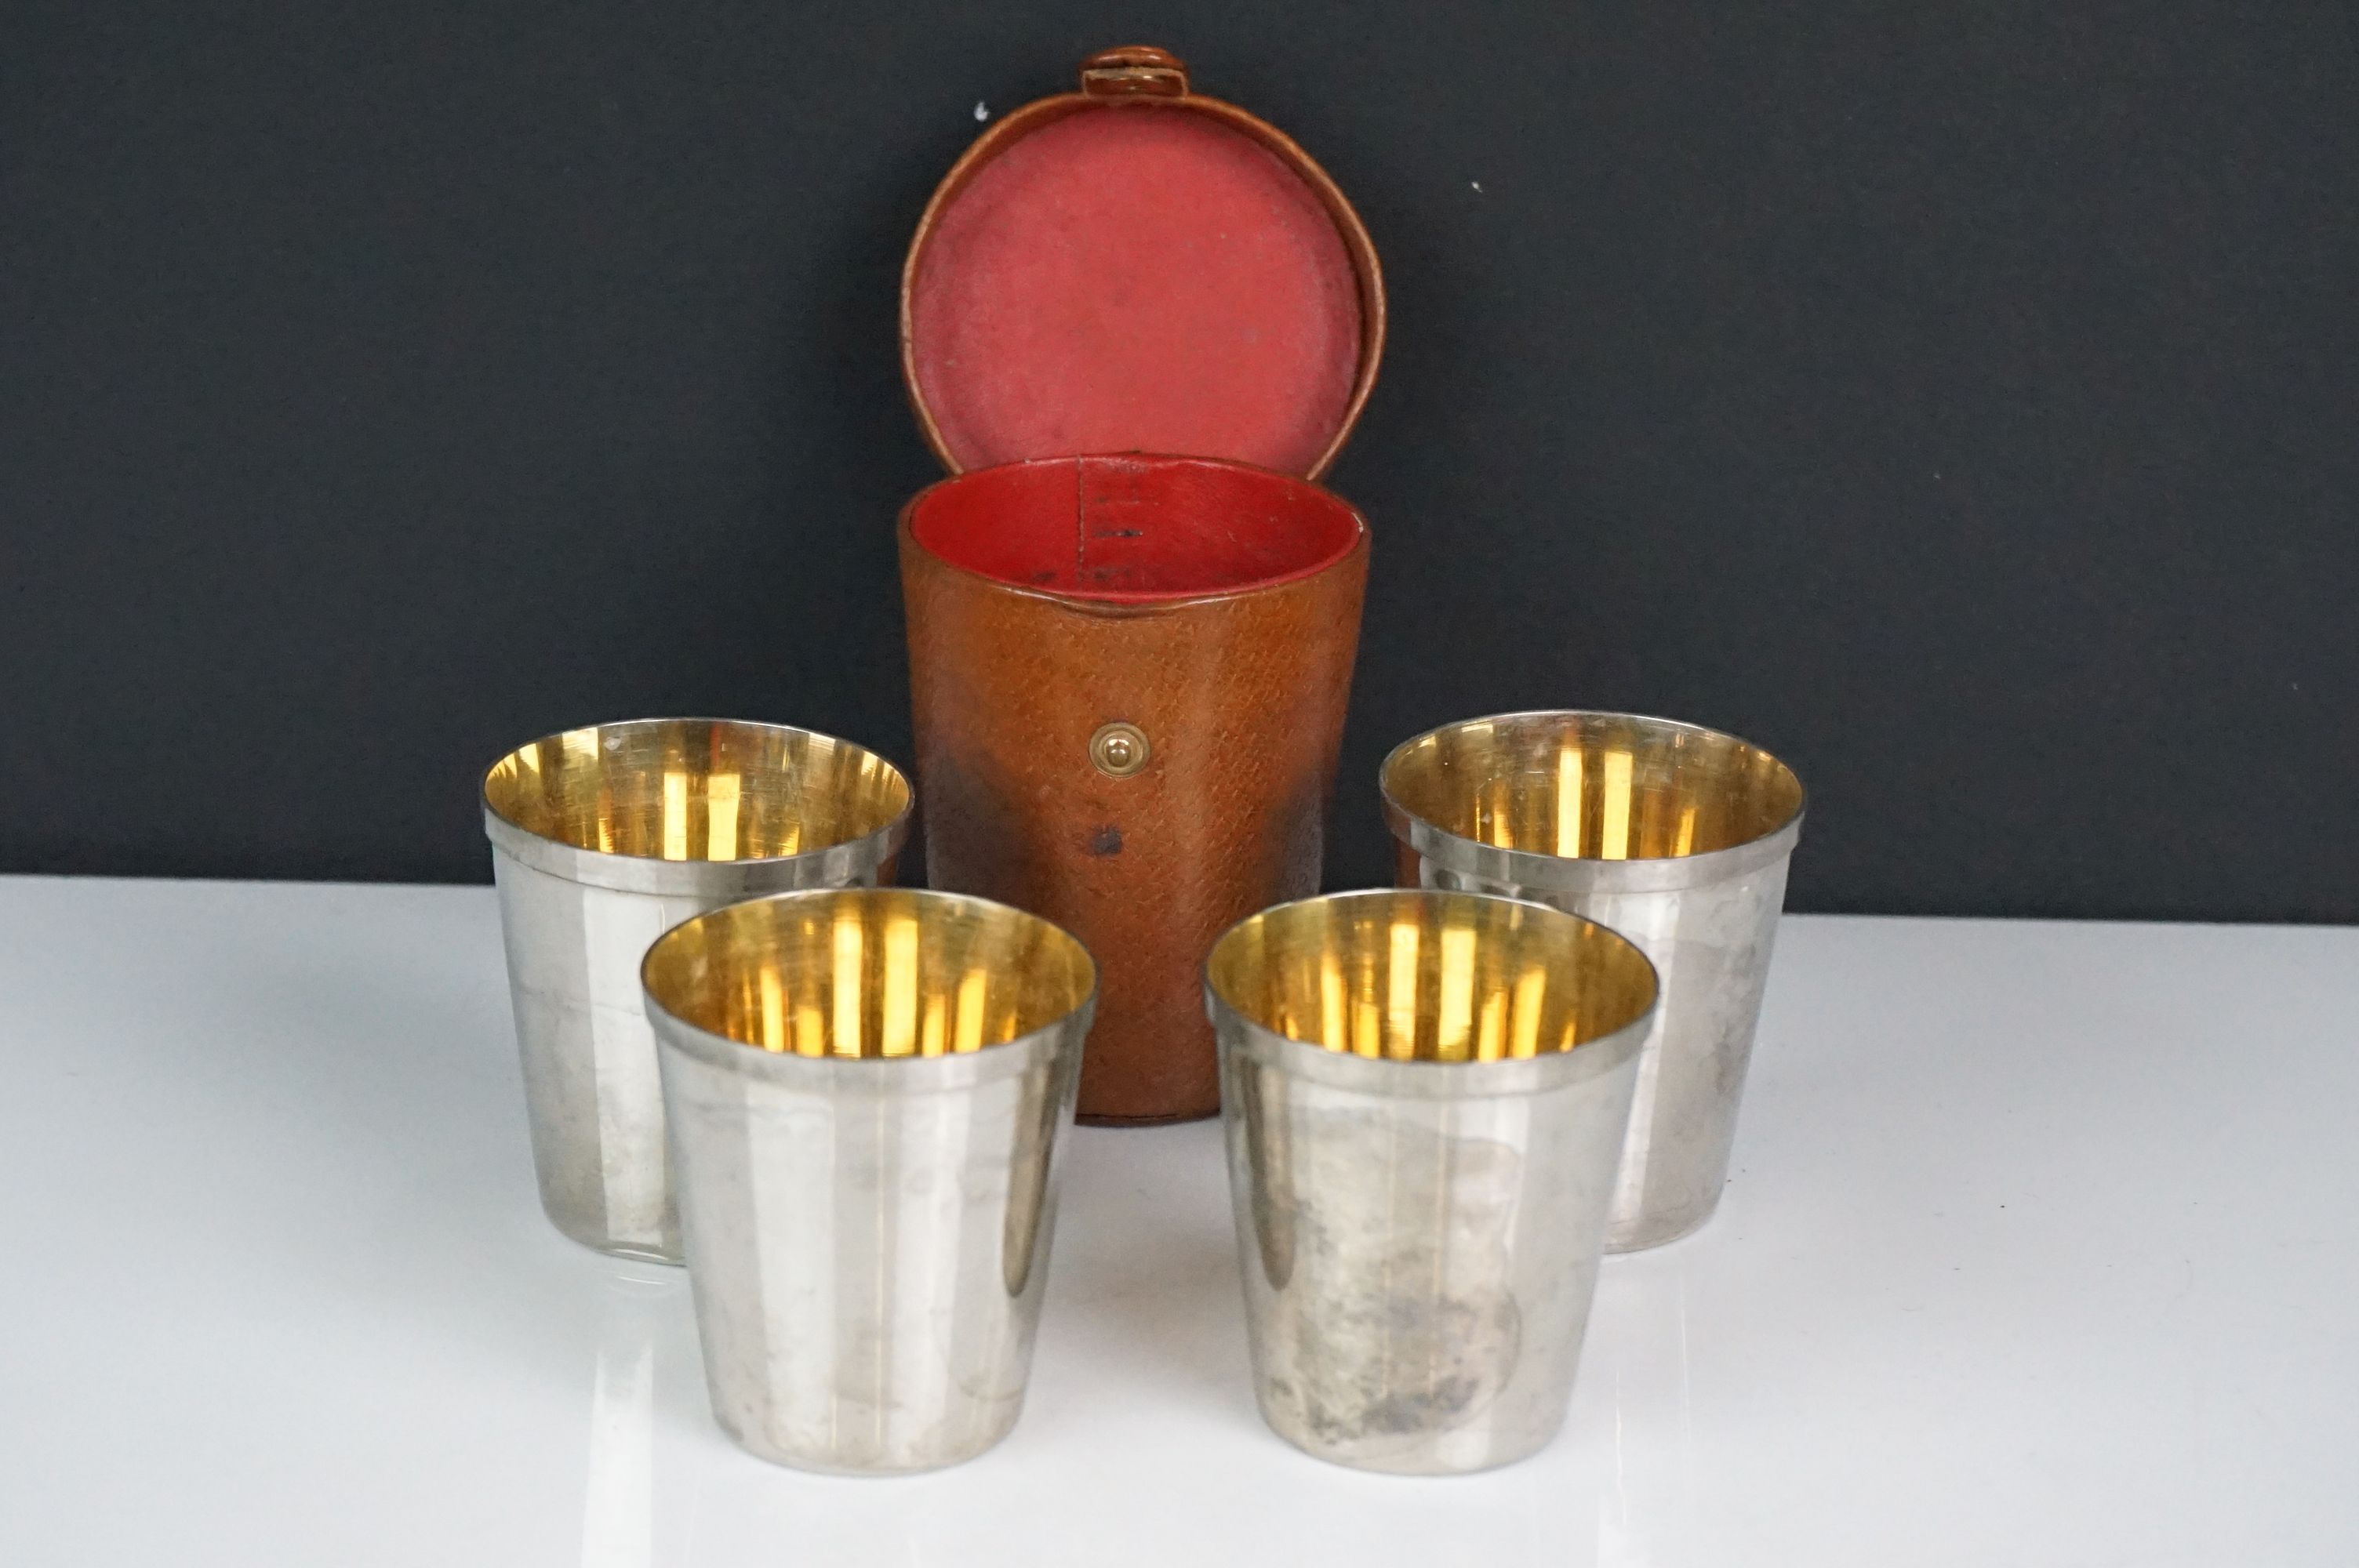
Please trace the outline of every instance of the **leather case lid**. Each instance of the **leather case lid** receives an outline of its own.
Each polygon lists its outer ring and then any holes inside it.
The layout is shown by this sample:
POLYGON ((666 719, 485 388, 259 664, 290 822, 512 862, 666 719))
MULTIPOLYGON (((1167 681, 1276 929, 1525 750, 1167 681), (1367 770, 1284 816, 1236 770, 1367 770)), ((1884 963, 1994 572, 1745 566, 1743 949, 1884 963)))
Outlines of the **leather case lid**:
POLYGON ((1383 294, 1374 251, 1350 206, 1317 165, 1278 132, 1234 106, 1188 93, 1184 68, 1162 50, 1126 48, 1093 57, 1082 69, 1082 92, 1028 103, 980 139, 943 181, 919 226, 904 275, 902 327, 905 375, 927 437, 952 472, 1046 457, 1139 451, 1218 458, 1310 478, 1323 470, 1343 441, 1373 381, 1383 338, 1383 294))

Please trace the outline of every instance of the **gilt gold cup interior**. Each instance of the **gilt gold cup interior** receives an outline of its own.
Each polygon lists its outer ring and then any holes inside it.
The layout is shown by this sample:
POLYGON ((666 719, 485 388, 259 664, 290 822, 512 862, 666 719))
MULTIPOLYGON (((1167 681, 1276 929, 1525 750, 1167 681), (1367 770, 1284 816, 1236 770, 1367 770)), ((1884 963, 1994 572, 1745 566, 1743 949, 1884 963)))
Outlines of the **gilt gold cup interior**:
POLYGON ((1446 834, 1473 846, 1553 860, 1610 862, 1688 860, 1748 846, 1799 821, 1802 789, 1791 769, 1767 752, 1732 736, 1686 724, 1627 714, 1568 711, 1504 715, 1443 727, 1402 745, 1385 762, 1381 786, 1397 827, 1446 834))
POLYGON ((1374 1060, 1445 1064, 1524 1061, 1559 1054, 1625 1030, 1655 1004, 1655 978, 1649 966, 1626 940, 1585 920, 1560 921, 1530 906, 1502 899, 1375 892, 1328 896, 1281 905, 1250 917, 1226 933, 1207 961, 1207 987, 1216 1004, 1263 1030, 1337 1054, 1374 1060))
POLYGON ((1257 1399, 1272 1429, 1311 1454, 1358 1468, 1409 1474, 1452 1474, 1511 1463, 1545 1444, 1563 1422, 1578 1362, 1643 1040, 1657 1001, 1657 976, 1636 946, 1598 925, 1542 905, 1462 892, 1407 890, 1338 894, 1276 907, 1234 926, 1209 957, 1205 987, 1222 1052, 1223 1113, 1257 1399))
POLYGON ((702 719, 655 719, 588 727, 546 737, 504 756, 487 773, 483 792, 488 815, 515 832, 580 852, 677 863, 762 862, 866 847, 866 855, 843 853, 845 860, 875 857, 866 841, 906 823, 913 801, 910 784, 897 768, 865 748, 818 732, 779 725, 702 719))
POLYGON ((1608 1249, 1629 1250, 1670 1241, 1700 1227, 1715 1209, 1727 1180, 1741 1093, 1769 968, 1790 856, 1800 834, 1805 795, 1795 772, 1770 752, 1730 734, 1640 715, 1570 710, 1499 715, 1442 727, 1403 744, 1384 763, 1380 786, 1404 886, 1468 890, 1541 902, 1603 923, 1630 938, 1656 963, 1664 989, 1655 1033, 1644 1050, 1608 1249))
POLYGON ((751 1452, 782 1465, 836 1473, 896 1473, 940 1467, 979 1454, 1013 1427, 1025 1393, 1053 1221, 1057 1150, 1072 1113, 1083 1042, 1095 1006, 1097 968, 1078 940, 1046 921, 982 899, 899 888, 802 892, 730 905, 687 922, 653 945, 643 968, 647 1011, 657 1033, 683 1229, 712 1406, 723 1427, 751 1452))
POLYGON ((655 1044, 640 1006, 638 964, 654 939, 678 922, 734 899, 795 888, 858 885, 890 880, 913 808, 909 783, 897 768, 865 747, 802 729, 744 721, 668 718, 587 727, 545 737, 500 758, 483 781, 484 821, 491 842, 542 1206, 561 1232, 600 1250, 676 1262, 680 1253, 667 1163, 655 1044))
POLYGON ((1095 986, 1095 965, 1080 943, 1054 925, 991 901, 908 890, 875 890, 857 893, 746 901, 687 923, 652 947, 642 968, 647 999, 679 1022, 706 1034, 774 1054, 836 1059, 958 1056, 1009 1043, 1063 1021, 1089 1001, 1095 986))

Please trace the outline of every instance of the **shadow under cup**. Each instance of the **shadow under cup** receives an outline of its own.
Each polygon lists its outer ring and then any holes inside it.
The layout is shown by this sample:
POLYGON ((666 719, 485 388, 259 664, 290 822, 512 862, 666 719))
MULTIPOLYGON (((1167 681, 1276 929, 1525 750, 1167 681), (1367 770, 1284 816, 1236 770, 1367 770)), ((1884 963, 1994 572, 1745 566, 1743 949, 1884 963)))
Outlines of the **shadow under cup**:
POLYGON ((1385 812, 1397 843, 1401 885, 1482 892, 1539 902, 1594 920, 1629 937, 1656 965, 1663 989, 1654 1031, 1644 1050, 1607 1246, 1616 1251, 1650 1247, 1687 1234, 1711 1217, 1727 1179, 1738 1106, 1769 966, 1790 856, 1800 833, 1805 796, 1796 774, 1775 756, 1730 735, 1674 721, 1626 714, 1557 710, 1497 716, 1441 727, 1397 748, 1380 773, 1385 812))
POLYGON ((792 893, 732 905, 681 925, 653 946, 643 967, 647 1012, 658 1034, 685 1240, 712 1407, 723 1427, 754 1454, 789 1465, 838 1473, 894 1473, 939 1467, 978 1454, 1009 1431, 1020 1412, 1047 1271, 1060 1132, 1070 1122, 1098 976, 1082 945, 1051 924, 989 901, 917 890, 864 889, 792 893))
POLYGON ((599 1250, 675 1262, 680 1259, 653 1038, 640 1001, 639 963, 663 931, 713 906, 766 892, 888 881, 908 830, 913 797, 907 779, 881 757, 851 742, 788 726, 675 718, 606 724, 550 735, 511 752, 488 770, 483 790, 485 831, 491 840, 538 1179, 544 1208, 562 1233, 599 1250))
POLYGON ((1212 951, 1205 986, 1222 1051, 1223 1103, 1257 1400, 1272 1429, 1313 1455, 1360 1468, 1409 1474, 1455 1474, 1512 1462, 1545 1445, 1564 1420, 1594 1286, 1640 1048, 1657 998, 1655 973, 1636 946, 1603 927, 1546 907, 1462 892, 1382 891, 1326 896, 1270 909, 1234 926, 1212 951))

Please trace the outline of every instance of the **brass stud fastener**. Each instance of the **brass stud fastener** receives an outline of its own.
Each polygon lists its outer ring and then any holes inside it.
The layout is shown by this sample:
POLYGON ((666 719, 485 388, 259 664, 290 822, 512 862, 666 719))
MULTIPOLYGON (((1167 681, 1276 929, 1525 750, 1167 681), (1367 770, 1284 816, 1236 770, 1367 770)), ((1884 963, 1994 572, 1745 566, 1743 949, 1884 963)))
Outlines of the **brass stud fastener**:
POLYGON ((1102 726, 1091 736, 1089 752, 1093 764, 1109 777, 1123 778, 1135 775, 1146 767, 1150 754, 1149 743, 1144 732, 1136 726, 1127 722, 1114 721, 1102 726))

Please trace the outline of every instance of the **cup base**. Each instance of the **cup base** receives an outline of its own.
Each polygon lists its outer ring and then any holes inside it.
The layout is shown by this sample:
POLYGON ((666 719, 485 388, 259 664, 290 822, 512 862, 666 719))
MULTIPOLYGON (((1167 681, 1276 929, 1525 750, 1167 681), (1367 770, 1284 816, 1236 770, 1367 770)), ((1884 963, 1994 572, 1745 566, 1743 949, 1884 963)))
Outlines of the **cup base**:
POLYGON ((552 1227, 569 1240, 582 1247, 606 1256, 675 1267, 684 1267, 685 1257, 678 1252, 666 1251, 661 1247, 636 1241, 618 1241, 596 1232, 586 1233, 570 1227, 545 1208, 552 1227))
POLYGON ((1605 1253, 1610 1256, 1654 1249, 1692 1236, 1704 1227, 1717 1212, 1719 1206, 1716 1202, 1698 1216, 1667 1224, 1643 1222, 1625 1230, 1615 1228, 1610 1230, 1604 1247, 1605 1253))
POLYGON ((924 1475, 950 1468, 975 1459, 997 1446, 1014 1428, 1014 1419, 980 1444, 953 1453, 905 1463, 846 1464, 757 1444, 725 1421, 720 1421, 716 1411, 716 1420, 732 1442, 747 1454, 768 1464, 799 1472, 832 1476, 882 1478, 924 1475))
POLYGON ((1334 1466, 1361 1473, 1438 1479, 1480 1475, 1520 1464, 1542 1453, 1556 1439, 1556 1431, 1530 1447, 1462 1465, 1440 1462, 1429 1454, 1405 1454, 1397 1458, 1348 1456, 1316 1447, 1270 1423, 1270 1430, 1290 1446, 1311 1458, 1334 1466))

